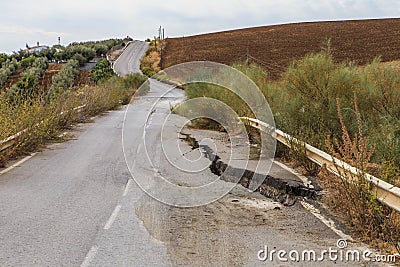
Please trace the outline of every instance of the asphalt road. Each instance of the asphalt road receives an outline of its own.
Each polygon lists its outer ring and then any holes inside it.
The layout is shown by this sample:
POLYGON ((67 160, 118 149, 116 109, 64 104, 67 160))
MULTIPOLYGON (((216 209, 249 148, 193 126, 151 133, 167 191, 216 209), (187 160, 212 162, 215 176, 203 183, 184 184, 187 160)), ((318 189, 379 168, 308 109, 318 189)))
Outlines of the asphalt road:
MULTIPOLYGON (((138 187, 126 188, 128 180, 132 178, 126 165, 122 148, 121 136, 125 113, 125 108, 96 118, 94 123, 81 125, 75 133, 77 138, 64 143, 52 145, 18 167, 0 177, 0 266, 81 266, 89 266, 86 256, 91 256, 91 251, 96 251, 96 260, 100 261, 96 266, 150 266, 155 266, 159 263, 167 263, 164 245, 150 236, 135 214, 133 208, 129 209, 130 205, 144 194, 138 187), (114 227, 112 220, 118 217, 114 227), (114 250, 116 245, 122 250, 114 250), (152 254, 158 250, 157 257, 152 254), (149 260, 154 259, 153 265, 149 260), (110 248, 111 243, 115 246, 110 248), (121 219, 125 221, 121 224, 121 219)), ((132 141, 143 139, 140 129, 144 124, 154 99, 144 97, 143 100, 136 100, 130 107, 130 111, 138 115, 132 121, 128 120, 129 125, 124 125, 128 129, 134 129, 129 133, 132 141)), ((153 86, 149 96, 157 97, 168 87, 154 81, 158 86, 153 86)), ((159 133, 160 127, 148 128, 149 135, 156 137, 159 133)), ((179 98, 183 95, 181 91, 177 91, 179 98)))
POLYGON ((114 68, 115 72, 122 76, 124 76, 129 73, 141 73, 140 68, 140 60, 143 56, 147 49, 149 44, 145 42, 134 40, 128 46, 114 64, 114 68))
MULTIPOLYGON (((272 261, 260 262, 256 254, 267 245, 271 248, 286 249, 315 249, 319 251, 334 247, 339 236, 299 204, 292 207, 285 207, 256 193, 252 193, 240 186, 236 186, 233 191, 217 201, 194 208, 183 208, 166 205, 148 196, 134 181, 149 182, 147 189, 153 194, 162 194, 179 203, 186 200, 167 186, 158 182, 161 175, 172 183, 191 187, 214 182, 216 188, 231 188, 232 184, 219 180, 207 167, 201 173, 189 173, 176 167, 159 153, 161 133, 165 134, 166 140, 178 140, 179 154, 172 155, 178 157, 184 155, 193 160, 202 155, 177 137, 184 118, 173 115, 168 126, 163 124, 172 104, 183 99, 183 92, 177 88, 162 97, 172 87, 151 79, 150 92, 122 109, 98 117, 91 123, 80 125, 74 133, 76 138, 63 143, 50 146, 12 170, 0 176, 0 266, 216 266, 275 266, 283 263, 272 261), (151 164, 148 158, 157 159, 151 164)), ((136 41, 131 44, 118 62, 118 70, 122 74, 134 69, 147 44, 136 41)), ((321 266, 351 266, 356 263, 328 262, 307 262, 306 265, 321 266)), ((284 266, 300 264, 288 262, 284 266)), ((197 198, 205 196, 193 195, 192 200, 197 198)))

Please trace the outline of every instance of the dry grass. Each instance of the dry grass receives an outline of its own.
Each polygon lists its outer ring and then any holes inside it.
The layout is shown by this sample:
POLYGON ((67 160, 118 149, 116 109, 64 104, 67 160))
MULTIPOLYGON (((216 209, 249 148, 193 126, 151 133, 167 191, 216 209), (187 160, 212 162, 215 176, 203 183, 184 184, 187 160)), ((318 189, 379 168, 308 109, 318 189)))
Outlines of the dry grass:
POLYGON ((161 69, 160 63, 161 59, 160 54, 162 45, 163 47, 165 42, 161 41, 156 41, 152 40, 150 44, 148 49, 144 57, 142 58, 140 66, 141 70, 146 76, 151 77, 160 71, 161 69))
POLYGON ((337 102, 338 114, 342 129, 342 137, 339 141, 336 137, 333 144, 328 136, 326 140, 327 146, 331 155, 356 167, 362 172, 357 176, 349 172, 345 172, 346 179, 339 179, 323 169, 320 174, 329 193, 325 199, 329 206, 344 220, 351 230, 354 236, 358 237, 362 240, 370 243, 376 247, 381 251, 392 253, 400 253, 400 214, 385 206, 380 203, 377 196, 372 183, 366 179, 365 174, 375 148, 369 148, 367 139, 362 135, 362 127, 361 116, 358 108, 356 94, 354 94, 354 107, 357 117, 358 133, 351 137, 344 122, 339 100, 337 102))

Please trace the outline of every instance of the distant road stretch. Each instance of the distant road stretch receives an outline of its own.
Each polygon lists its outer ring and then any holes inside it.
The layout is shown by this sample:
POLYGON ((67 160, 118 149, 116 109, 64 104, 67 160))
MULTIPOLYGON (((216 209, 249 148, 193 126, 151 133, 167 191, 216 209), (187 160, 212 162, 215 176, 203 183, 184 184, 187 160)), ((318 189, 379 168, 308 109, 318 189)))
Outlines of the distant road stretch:
POLYGON ((130 73, 141 73, 140 68, 140 60, 144 55, 147 50, 149 44, 143 41, 133 40, 128 46, 114 64, 114 68, 115 72, 121 76, 124 76, 130 73))

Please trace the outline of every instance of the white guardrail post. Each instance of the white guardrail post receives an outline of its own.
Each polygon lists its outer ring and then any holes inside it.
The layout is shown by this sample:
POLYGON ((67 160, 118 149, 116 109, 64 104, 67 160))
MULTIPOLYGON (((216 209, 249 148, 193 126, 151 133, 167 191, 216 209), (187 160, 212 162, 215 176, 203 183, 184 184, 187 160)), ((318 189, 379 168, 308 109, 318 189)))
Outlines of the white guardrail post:
MULTIPOLYGON (((356 168, 308 144, 304 143, 277 129, 274 129, 274 137, 280 142, 289 147, 290 147, 290 142, 294 142, 305 145, 307 157, 312 161, 320 166, 325 165, 330 172, 346 180, 346 173, 350 173, 354 175, 360 175, 362 172, 356 168)), ((400 188, 386 182, 369 174, 365 173, 364 176, 374 187, 380 202, 400 212, 400 188)), ((271 132, 271 125, 253 118, 241 117, 240 119, 246 124, 263 131, 271 132)))

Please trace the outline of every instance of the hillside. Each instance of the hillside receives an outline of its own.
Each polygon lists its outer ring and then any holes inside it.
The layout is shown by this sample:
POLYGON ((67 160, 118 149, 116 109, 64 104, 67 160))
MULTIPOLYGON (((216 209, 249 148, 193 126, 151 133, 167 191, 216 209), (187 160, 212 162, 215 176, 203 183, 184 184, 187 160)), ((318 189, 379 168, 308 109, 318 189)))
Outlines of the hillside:
POLYGON ((198 60, 209 60, 229 64, 245 60, 248 51, 251 60, 263 65, 273 78, 277 78, 293 60, 297 59, 311 52, 321 51, 321 45, 329 38, 331 42, 332 53, 336 61, 352 60, 359 64, 365 64, 377 56, 381 56, 383 62, 392 61, 400 59, 400 18, 390 19, 325 22, 299 23, 252 28, 213 33, 181 38, 170 38, 166 39, 165 51, 163 51, 163 68, 180 63, 198 60))
MULTIPOLYGON (((43 77, 39 79, 38 84, 38 85, 40 89, 45 91, 46 90, 50 87, 52 83, 52 79, 62 68, 64 64, 62 64, 50 63, 48 68, 45 73, 43 77)), ((78 78, 76 80, 76 85, 89 84, 89 78, 90 70, 81 70, 80 69, 78 78)), ((25 69, 20 69, 17 74, 11 76, 9 82, 7 83, 6 88, 8 88, 19 81, 22 73, 25 69)))

